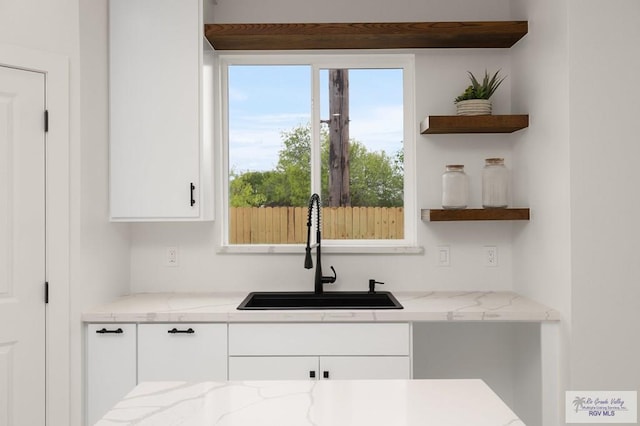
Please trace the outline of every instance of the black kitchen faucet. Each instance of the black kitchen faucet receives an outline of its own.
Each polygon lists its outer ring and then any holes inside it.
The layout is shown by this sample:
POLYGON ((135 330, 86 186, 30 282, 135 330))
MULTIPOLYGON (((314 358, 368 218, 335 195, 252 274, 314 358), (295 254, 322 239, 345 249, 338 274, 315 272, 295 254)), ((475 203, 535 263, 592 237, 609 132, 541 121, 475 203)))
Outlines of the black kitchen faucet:
POLYGON ((321 255, 321 206, 319 194, 313 193, 310 198, 308 208, 307 239, 305 261, 304 265, 305 269, 309 269, 313 268, 313 263, 311 255, 311 249, 310 240, 311 236, 312 216, 314 205, 315 203, 316 211, 316 240, 315 244, 316 250, 316 267, 314 285, 314 290, 315 294, 323 294, 323 285, 326 283, 330 284, 336 281, 337 275, 333 266, 330 267, 333 272, 333 276, 322 276, 321 255))

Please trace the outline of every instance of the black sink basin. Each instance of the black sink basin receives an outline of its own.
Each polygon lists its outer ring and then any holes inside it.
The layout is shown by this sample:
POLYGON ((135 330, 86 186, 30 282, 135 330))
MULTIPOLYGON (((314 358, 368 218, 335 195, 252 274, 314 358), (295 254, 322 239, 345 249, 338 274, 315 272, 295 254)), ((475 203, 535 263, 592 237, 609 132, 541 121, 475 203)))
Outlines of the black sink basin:
POLYGON ((319 295, 312 292, 251 292, 238 307, 239 310, 264 310, 325 309, 403 309, 402 306, 390 292, 380 291, 375 293, 361 292, 325 292, 319 295))

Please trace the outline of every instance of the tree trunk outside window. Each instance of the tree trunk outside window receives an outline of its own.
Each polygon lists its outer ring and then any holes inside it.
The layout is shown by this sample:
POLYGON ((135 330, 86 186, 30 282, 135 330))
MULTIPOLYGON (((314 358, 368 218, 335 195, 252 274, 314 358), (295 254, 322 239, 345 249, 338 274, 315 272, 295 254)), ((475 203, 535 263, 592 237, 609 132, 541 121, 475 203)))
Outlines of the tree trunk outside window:
POLYGON ((330 69, 329 74, 329 108, 330 112, 329 125, 329 207, 351 206, 349 164, 349 80, 348 69, 330 69))

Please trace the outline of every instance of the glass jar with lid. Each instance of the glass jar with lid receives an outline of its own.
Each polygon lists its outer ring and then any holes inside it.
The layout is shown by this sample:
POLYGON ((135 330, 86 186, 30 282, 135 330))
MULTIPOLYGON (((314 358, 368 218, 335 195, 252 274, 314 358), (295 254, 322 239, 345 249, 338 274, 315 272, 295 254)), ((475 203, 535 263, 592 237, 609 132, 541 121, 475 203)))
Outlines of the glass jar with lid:
POLYGON ((486 158, 485 165, 482 174, 482 204, 484 208, 506 208, 508 205, 508 189, 509 173, 507 168, 505 167, 503 158, 486 158))
POLYGON ((442 176, 442 207, 445 209, 462 209, 467 208, 469 188, 469 181, 468 177, 464 171, 464 165, 446 165, 445 172, 442 176))

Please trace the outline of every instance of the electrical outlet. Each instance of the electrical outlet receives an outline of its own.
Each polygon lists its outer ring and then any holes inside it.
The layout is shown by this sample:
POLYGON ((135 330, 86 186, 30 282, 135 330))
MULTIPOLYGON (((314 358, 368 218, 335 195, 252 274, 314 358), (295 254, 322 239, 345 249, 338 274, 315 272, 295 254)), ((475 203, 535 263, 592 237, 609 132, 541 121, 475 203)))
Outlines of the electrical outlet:
POLYGON ((448 246, 439 246, 437 249, 437 256, 438 254, 437 265, 443 267, 450 266, 450 247, 448 246))
POLYGON ((484 246, 484 265, 488 267, 497 267, 498 265, 498 250, 496 246, 484 246))
POLYGON ((175 267, 179 266, 179 257, 178 248, 174 246, 166 247, 166 251, 165 266, 170 267, 175 267))

